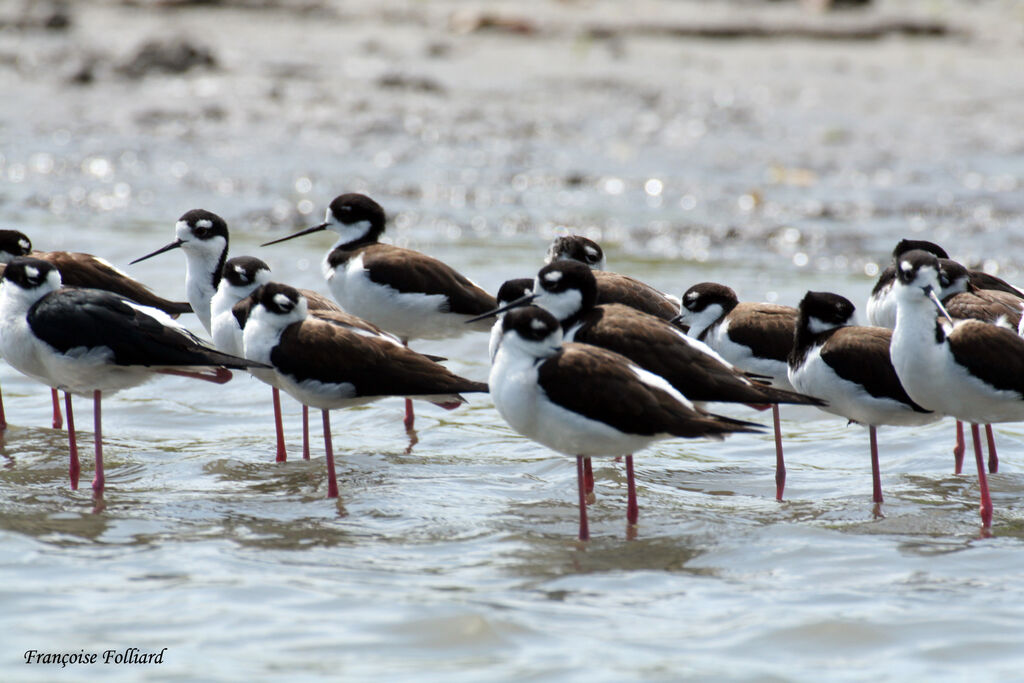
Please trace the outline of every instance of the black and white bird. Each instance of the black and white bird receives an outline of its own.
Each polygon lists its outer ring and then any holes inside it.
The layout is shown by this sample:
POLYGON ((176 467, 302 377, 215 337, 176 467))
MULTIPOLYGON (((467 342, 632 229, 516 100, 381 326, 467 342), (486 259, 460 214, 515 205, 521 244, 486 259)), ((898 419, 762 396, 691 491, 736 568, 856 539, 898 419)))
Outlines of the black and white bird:
MULTIPOLYGON (((945 310, 955 319, 973 319, 1000 325, 1018 332, 1024 319, 1022 312, 1024 297, 1012 286, 993 276, 976 271, 971 271, 957 261, 941 258, 939 277, 942 290, 940 296, 945 310)), ((984 424, 989 455, 988 460, 989 473, 998 472, 998 457, 992 424, 984 424)), ((955 471, 961 473, 964 450, 963 423, 958 420, 956 424, 957 436, 955 471)))
POLYGON ((923 425, 939 419, 944 415, 926 409, 911 399, 901 384, 890 359, 891 330, 880 327, 851 326, 855 308, 849 300, 836 294, 821 292, 808 292, 800 303, 793 348, 788 359, 788 372, 790 383, 796 390, 825 400, 828 404, 821 409, 868 427, 869 433, 874 503, 883 503, 877 442, 877 427, 883 425, 923 425))
POLYGON ((666 320, 673 321, 678 315, 680 301, 676 298, 629 276, 606 270, 606 260, 602 248, 594 241, 579 235, 557 237, 550 246, 544 261, 549 264, 564 260, 582 263, 592 269, 597 285, 597 304, 615 303, 625 305, 666 320))
POLYGON ((597 242, 580 235, 566 235, 555 238, 549 246, 545 259, 545 265, 558 260, 571 260, 583 263, 594 270, 603 271, 607 270, 607 262, 603 250, 597 242))
MULTIPOLYGON (((691 286, 683 295, 679 318, 688 335, 704 343, 738 369, 767 379, 771 386, 788 391, 795 391, 788 378, 788 358, 793 346, 798 312, 796 308, 777 304, 740 302, 734 290, 722 284, 705 282, 691 286)), ((783 452, 779 405, 775 402, 772 407, 776 454, 776 499, 782 501, 786 478, 786 471, 783 452)))
MULTIPOLYGON (((185 302, 176 302, 158 296, 147 287, 123 272, 101 257, 79 252, 57 251, 46 252, 33 250, 31 241, 23 232, 15 230, 0 230, 0 264, 5 264, 17 257, 29 256, 46 261, 57 267, 65 286, 86 287, 110 291, 149 307, 157 308, 173 317, 192 311, 191 306, 185 302)), ((52 390, 53 414, 53 427, 58 430, 63 424, 57 391, 52 390)), ((0 401, 0 432, 7 425, 3 417, 2 398, 0 401)))
POLYGON ((92 396, 94 405, 96 471, 93 486, 96 495, 101 498, 105 481, 102 457, 101 396, 141 384, 158 373, 181 375, 223 384, 232 378, 228 368, 245 369, 260 364, 219 352, 207 346, 159 310, 143 306, 117 294, 95 289, 61 288, 60 275, 55 266, 43 260, 22 257, 11 260, 5 267, 0 288, 0 349, 9 364, 30 377, 64 392, 70 445, 72 487, 76 489, 79 470, 71 400, 71 394, 92 396))
MULTIPOLYGON (((532 293, 506 306, 510 308, 533 303, 551 312, 560 323, 566 340, 594 345, 621 354, 640 367, 664 379, 689 400, 697 402, 735 402, 758 406, 778 403, 819 404, 818 400, 756 382, 728 362, 702 342, 691 338, 667 321, 620 304, 596 305, 596 282, 592 271, 581 263, 560 259, 539 270, 532 293)), ((587 476, 588 494, 592 488, 592 479, 587 476)))
MULTIPOLYGON (((869 324, 891 329, 895 327, 896 315, 895 285, 897 278, 897 262, 902 255, 913 250, 920 250, 935 255, 945 267, 940 267, 940 284, 943 290, 935 292, 942 298, 970 290, 982 290, 988 293, 1004 292, 1008 295, 1020 297, 1024 296, 1021 292, 1000 278, 978 270, 968 270, 955 261, 951 261, 947 252, 940 246, 930 241, 902 239, 895 247, 892 254, 892 263, 883 270, 871 293, 867 305, 867 316, 869 324), (963 280, 963 271, 967 272, 967 280, 963 280)), ((954 449, 955 469, 956 474, 961 473, 965 449, 964 429, 961 420, 955 420, 956 436, 954 449)), ((992 471, 999 465, 991 425, 986 425, 992 471)), ((967 313, 966 308, 957 307, 957 313, 967 313)), ((966 298, 963 303, 979 303, 966 298)), ((981 308, 972 307, 974 313, 981 312, 981 308)), ((971 314, 962 317, 976 317, 971 314)))
POLYGON ((559 320, 566 340, 594 345, 620 353, 641 367, 664 378, 691 401, 735 402, 760 405, 778 402, 817 405, 819 401, 753 381, 749 376, 729 363, 705 344, 690 337, 666 321, 620 304, 597 304, 594 273, 581 264, 570 261, 557 261, 542 268, 535 279, 532 293, 508 305, 512 308, 533 303, 549 311, 559 320))
POLYGON ((589 539, 584 474, 584 458, 626 456, 628 497, 627 520, 633 526, 638 517, 632 454, 656 441, 672 437, 720 439, 732 432, 758 431, 756 425, 707 413, 699 408, 660 377, 649 372, 619 354, 585 344, 563 343, 561 324, 549 313, 535 305, 511 310, 502 319, 502 338, 489 377, 492 398, 499 413, 515 431, 556 451, 576 458, 580 516, 579 539, 589 539))
MULTIPOLYGON (((226 353, 242 355, 241 328, 232 311, 234 305, 246 297, 260 285, 268 281, 270 270, 265 262, 251 257, 228 258, 230 236, 226 221, 217 214, 201 209, 195 209, 184 213, 175 225, 175 240, 151 253, 134 260, 134 264, 175 249, 181 249, 186 258, 186 290, 191 305, 204 328, 210 333, 217 348, 226 353)), ((279 388, 272 385, 272 395, 276 440, 276 462, 287 461, 279 388)), ((320 310, 341 310, 327 298, 314 292, 304 290, 310 308, 320 310)), ((308 411, 303 407, 303 457, 308 459, 309 451, 308 428, 308 411)), ((273 374, 255 373, 260 379, 273 378, 273 374)))
MULTIPOLYGON (((921 250, 932 254, 941 259, 949 259, 948 253, 941 246, 928 241, 903 239, 895 247, 892 254, 892 263, 881 272, 869 298, 866 313, 870 324, 891 329, 895 327, 896 313, 896 303, 894 295, 894 289, 897 276, 897 262, 902 255, 913 250, 921 250)), ((947 290, 941 294, 945 297, 956 292, 960 287, 963 291, 974 290, 983 290, 987 292, 1001 291, 1019 298, 1024 298, 1024 293, 1000 278, 980 270, 964 269, 967 273, 967 282, 943 282, 940 274, 940 281, 947 290)), ((955 277, 959 278, 963 275, 958 272, 955 277)))
MULTIPOLYGON (((398 336, 406 344, 413 339, 442 339, 460 336, 471 330, 488 331, 490 322, 467 323, 470 319, 494 308, 496 304, 495 298, 447 264, 420 252, 379 242, 386 226, 385 212, 377 202, 363 194, 349 193, 336 196, 329 205, 323 223, 262 245, 266 246, 328 229, 340 236, 323 260, 322 268, 331 293, 344 310, 398 336)), ((406 428, 412 429, 414 417, 411 401, 406 403, 406 428)))
POLYGON ((328 496, 338 496, 330 434, 329 410, 364 404, 384 397, 399 396, 423 399, 452 410, 465 402, 462 393, 487 392, 487 384, 459 377, 430 358, 408 348, 389 335, 369 335, 366 330, 309 316, 305 298, 293 287, 269 282, 252 294, 255 301, 245 324, 243 336, 245 357, 273 366, 277 386, 305 405, 322 410, 328 470, 328 496))
POLYGON ((914 250, 922 250, 933 254, 939 258, 949 258, 948 253, 940 246, 929 241, 919 240, 901 239, 894 248, 892 254, 892 261, 882 271, 869 296, 866 307, 866 316, 870 325, 891 329, 895 327, 896 315, 896 304, 894 290, 897 277, 897 261, 904 253, 914 250))
MULTIPOLYGON (((532 293, 533 283, 533 278, 518 278, 504 282, 499 289, 496 296, 496 305, 500 310, 513 302, 528 296, 532 293)), ((488 349, 490 362, 493 362, 496 353, 503 333, 500 325, 504 314, 497 314, 495 322, 492 326, 488 349)))
POLYGON ((1024 339, 1004 327, 975 320, 961 320, 954 323, 939 300, 940 280, 940 263, 933 254, 917 250, 903 254, 898 262, 895 292, 898 306, 897 318, 891 349, 892 362, 903 385, 913 400, 926 408, 952 416, 971 425, 982 498, 981 511, 983 527, 991 525, 992 508, 981 450, 979 424, 1024 420, 1024 339), (937 308, 946 320, 935 318, 937 308))

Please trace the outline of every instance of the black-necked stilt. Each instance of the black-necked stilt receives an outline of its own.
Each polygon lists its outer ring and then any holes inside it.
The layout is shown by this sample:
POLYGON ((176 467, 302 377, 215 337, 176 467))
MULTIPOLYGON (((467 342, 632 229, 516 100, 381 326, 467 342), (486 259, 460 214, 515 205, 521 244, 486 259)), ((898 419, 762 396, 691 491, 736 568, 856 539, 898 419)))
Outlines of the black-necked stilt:
MULTIPOLYGON (((892 254, 893 261, 881 273, 868 300, 866 312, 869 323, 876 326, 894 328, 896 317, 896 304, 894 296, 894 287, 897 276, 896 264, 902 255, 914 250, 919 250, 930 253, 943 260, 949 260, 949 255, 941 246, 928 241, 903 239, 895 247, 892 254)), ((950 261, 957 266, 947 279, 940 271, 940 283, 943 287, 942 296, 945 297, 958 291, 981 290, 988 292, 1003 292, 1018 298, 1024 298, 1024 293, 1000 278, 980 270, 967 269, 954 261, 950 261), (961 271, 966 271, 966 280, 961 279, 965 274, 961 271)))
MULTIPOLYGON (((994 276, 977 271, 971 271, 956 261, 940 258, 939 278, 942 289, 940 297, 947 312, 955 319, 973 319, 1000 325, 1018 331, 1024 319, 1021 314, 1024 296, 1009 284, 994 276)), ((998 472, 998 457, 993 429, 990 424, 985 424, 985 430, 989 454, 988 463, 990 473, 998 472)), ((964 450, 963 423, 957 420, 957 442, 954 452, 956 457, 955 466, 956 473, 961 473, 964 450)))
POLYGON ((389 336, 367 334, 365 330, 317 319, 307 315, 307 305, 303 296, 293 287, 269 282, 254 293, 255 304, 244 327, 243 339, 247 358, 272 365, 278 386, 305 405, 322 410, 328 470, 328 497, 338 497, 330 433, 329 410, 363 404, 385 397, 402 396, 427 400, 447 409, 455 408, 466 400, 459 394, 488 391, 486 384, 459 377, 431 359, 410 349, 389 336))
MULTIPOLYGON (((688 328, 688 335, 703 342, 729 362, 741 370, 768 379, 771 386, 789 391, 795 391, 788 378, 788 358, 792 349, 798 313, 796 308, 777 304, 740 302, 734 290, 722 284, 707 282, 691 286, 683 295, 679 319, 683 326, 688 328)), ((779 404, 772 404, 776 454, 776 499, 782 501, 786 477, 781 431, 779 404)))
MULTIPOLYGON (((892 329, 895 325, 897 308, 894 292, 897 275, 897 262, 902 255, 913 250, 920 250, 934 255, 941 260, 949 259, 948 253, 940 246, 930 241, 902 239, 895 247, 892 253, 892 263, 883 270, 870 295, 866 309, 869 324, 892 329)), ((940 283, 944 288, 948 285, 949 291, 937 292, 942 297, 960 291, 967 291, 968 287, 1022 294, 1003 280, 982 271, 974 270, 967 271, 968 279, 966 283, 959 280, 961 275, 956 262, 948 261, 950 272, 949 276, 943 275, 940 267, 940 283)), ((955 473, 961 473, 965 447, 963 424, 960 420, 955 420, 956 437, 954 449, 955 473)), ((988 437, 990 453, 994 453, 994 436, 990 425, 986 425, 986 433, 988 437)), ((997 466, 997 456, 992 455, 990 459, 993 466, 997 466)))
POLYGON ((896 298, 898 306, 897 319, 891 347, 891 358, 900 380, 913 400, 925 407, 971 423, 982 499, 981 515, 984 528, 991 525, 992 507, 981 450, 979 424, 1024 420, 1024 339, 1004 327, 975 320, 961 320, 954 324, 939 300, 940 276, 939 260, 932 254, 921 251, 911 251, 901 256, 897 266, 896 298), (949 323, 936 318, 936 307, 949 323))
MULTIPOLYGON (((193 310, 187 302, 175 302, 158 296, 147 287, 121 271, 104 259, 85 253, 61 251, 42 252, 33 250, 30 239, 22 232, 15 230, 0 230, 0 264, 5 264, 17 257, 30 256, 47 261, 57 267, 65 286, 85 287, 110 291, 147 306, 159 309, 174 317, 193 310)), ((52 424, 55 429, 61 428, 63 423, 57 390, 52 390, 53 416, 52 424)), ((6 427, 1 398, 0 400, 0 432, 6 427)))
POLYGON ((892 262, 883 269, 868 299, 865 311, 867 319, 870 325, 891 329, 895 327, 896 313, 896 303, 894 295, 894 287, 897 276, 896 265, 900 256, 912 250, 921 250, 931 253, 940 258, 949 258, 948 254, 942 247, 929 241, 919 240, 901 239, 894 248, 892 254, 892 262))
POLYGON ((921 425, 940 419, 942 415, 926 409, 913 401, 902 386, 890 360, 890 343, 893 332, 887 328, 852 326, 854 305, 843 296, 822 292, 808 292, 800 303, 793 348, 788 360, 788 374, 791 385, 797 390, 828 401, 821 409, 867 426, 869 430, 874 503, 882 504, 882 498, 876 428, 881 425, 921 425))
POLYGON ((216 293, 221 280, 228 252, 229 236, 227 225, 223 218, 209 211, 196 209, 184 213, 175 224, 175 240, 155 251, 132 261, 132 265, 180 247, 186 256, 186 289, 188 298, 194 311, 207 332, 212 332, 211 300, 216 293))
MULTIPOLYGON (((232 314, 232 307, 269 279, 269 267, 263 261, 250 257, 228 258, 230 236, 226 220, 209 211, 197 209, 184 213, 175 225, 175 240, 156 251, 134 260, 133 264, 180 247, 186 258, 186 290, 192 306, 203 325, 211 335, 216 346, 224 352, 241 355, 241 328, 232 314)), ((287 460, 279 389, 271 383, 276 439, 276 462, 283 462, 287 460)), ((327 298, 312 292, 304 291, 312 309, 338 310, 337 306, 327 298)), ((303 457, 308 459, 308 411, 303 407, 303 457)), ((272 374, 256 373, 260 379, 274 378, 272 374)))
POLYGON ((101 423, 101 396, 143 383, 157 373, 181 375, 221 383, 231 379, 230 367, 243 369, 260 364, 219 352, 205 345, 159 310, 142 306, 122 296, 96 289, 62 288, 59 272, 51 263, 33 258, 16 258, 6 265, 0 290, 0 320, 3 324, 0 345, 7 362, 23 373, 65 393, 71 458, 72 487, 77 488, 78 466, 71 400, 71 394, 92 396, 94 403, 96 469, 93 489, 101 497, 104 486, 101 423))
POLYGON ((947 312, 955 319, 973 319, 1000 325, 1016 331, 1021 323, 1024 295, 1004 289, 991 289, 978 285, 970 270, 958 262, 940 257, 940 297, 947 312))
MULTIPOLYGON (((503 282, 496 295, 496 307, 502 308, 515 301, 531 294, 533 285, 533 278, 518 278, 503 282)), ((498 313, 497 318, 492 327, 488 350, 490 360, 492 363, 499 345, 502 334, 501 325, 502 315, 498 313)))
MULTIPOLYGON (((323 263, 323 271, 333 296, 345 311, 364 319, 398 336, 406 344, 413 339, 440 339, 460 336, 470 330, 487 331, 489 323, 465 324, 469 319, 495 308, 495 298, 445 263, 417 251, 379 243, 386 226, 386 217, 381 205, 365 195, 350 193, 334 197, 326 212, 325 222, 285 237, 267 242, 265 246, 327 229, 337 232, 339 239, 329 251, 323 263)), ((406 428, 412 429, 414 418, 411 401, 406 403, 406 428)))
POLYGON ((671 322, 677 318, 680 302, 673 296, 662 292, 632 277, 618 273, 605 270, 606 264, 604 253, 600 246, 592 240, 578 235, 557 237, 550 246, 545 259, 546 264, 562 261, 573 261, 582 263, 592 269, 596 282, 598 304, 622 304, 671 322))
POLYGON ((509 304, 510 308, 534 303, 551 312, 560 323, 566 340, 594 345, 619 353, 646 370, 664 378, 691 401, 737 402, 751 404, 792 403, 817 405, 818 400, 758 383, 733 366, 702 342, 691 338, 666 321, 620 304, 597 305, 594 273, 580 263, 569 261, 556 261, 542 268, 536 277, 533 293, 509 304))
POLYGON ((603 250, 597 242, 580 235, 557 236, 549 246, 545 259, 546 265, 558 260, 571 260, 583 263, 594 270, 603 271, 607 270, 607 263, 603 250))
MULTIPOLYGON (((533 302, 552 313, 561 323, 566 340, 594 345, 623 355, 639 366, 665 379, 678 391, 692 401, 737 402, 756 405, 779 403, 819 404, 819 400, 754 382, 703 343, 691 338, 669 322, 621 304, 596 305, 596 284, 593 272, 584 265, 574 261, 562 260, 553 262, 540 270, 536 279, 533 293, 509 305, 513 307, 533 302)), ((588 494, 592 488, 592 479, 587 477, 588 494)))
POLYGON ((586 509, 585 458, 626 456, 628 491, 627 520, 632 527, 638 519, 632 454, 655 441, 673 437, 701 437, 720 438, 731 432, 757 431, 758 426, 704 412, 664 380, 614 352, 584 344, 562 343, 562 328, 554 316, 537 306, 509 310, 502 322, 503 336, 489 376, 492 400, 501 415, 517 432, 562 454, 576 457, 580 516, 579 539, 586 540, 589 536, 586 509))

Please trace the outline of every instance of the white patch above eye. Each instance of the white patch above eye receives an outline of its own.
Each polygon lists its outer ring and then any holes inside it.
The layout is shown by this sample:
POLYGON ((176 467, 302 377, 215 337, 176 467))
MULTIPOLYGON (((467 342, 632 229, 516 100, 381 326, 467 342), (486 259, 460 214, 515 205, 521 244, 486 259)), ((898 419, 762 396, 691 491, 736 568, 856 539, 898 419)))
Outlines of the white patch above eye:
POLYGON ((29 241, 24 239, 20 239, 18 242, 19 246, 24 250, 29 250, 31 246, 30 242, 29 241))
POLYGON ((552 271, 544 274, 544 281, 554 283, 559 281, 562 277, 563 273, 559 271, 552 271))
POLYGON ((595 259, 599 257, 599 252, 594 248, 589 246, 585 246, 584 249, 586 253, 590 258, 595 259))
POLYGON ((690 292, 685 297, 688 302, 692 302, 696 301, 699 297, 699 293, 697 292, 690 292))
POLYGON ((213 222, 208 219, 201 219, 196 222, 196 227, 203 228, 213 228, 213 222))
POLYGON ((902 261, 900 264, 900 269, 904 272, 910 272, 913 268, 912 264, 908 261, 902 261))
POLYGON ((39 274, 40 274, 38 268, 31 266, 26 266, 25 269, 26 274, 31 278, 38 278, 39 274))
POLYGON ((290 310, 294 306, 294 302, 290 298, 284 294, 276 294, 273 299, 276 305, 282 309, 286 310, 290 310))
POLYGON ((234 270, 239 276, 244 276, 246 272, 244 268, 240 266, 236 266, 235 265, 234 270))
POLYGON ((530 324, 534 330, 541 331, 547 329, 547 324, 543 321, 539 319, 533 319, 530 324))

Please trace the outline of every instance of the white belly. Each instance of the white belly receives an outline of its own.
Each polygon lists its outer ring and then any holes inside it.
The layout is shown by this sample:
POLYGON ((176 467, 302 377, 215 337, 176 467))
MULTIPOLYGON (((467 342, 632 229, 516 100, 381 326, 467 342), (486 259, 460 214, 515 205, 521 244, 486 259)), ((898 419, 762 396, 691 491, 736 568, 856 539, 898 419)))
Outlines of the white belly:
POLYGON ((560 407, 549 401, 536 383, 537 373, 532 363, 518 364, 514 368, 503 362, 500 352, 490 376, 491 396, 497 410, 515 431, 560 453, 571 456, 617 456, 631 454, 644 448, 652 442, 670 435, 649 437, 624 434, 611 427, 560 407))
POLYGON ((393 288, 373 282, 363 265, 361 255, 328 273, 328 285, 335 299, 345 311, 369 321, 407 341, 413 339, 442 339, 460 336, 475 329, 489 329, 490 320, 477 325, 467 325, 466 321, 473 316, 455 314, 447 311, 448 305, 447 297, 439 294, 402 293, 393 288))
POLYGON ((808 354, 803 365, 789 371, 789 380, 797 391, 822 399, 829 403, 821 409, 865 425, 918 425, 933 422, 943 416, 937 413, 919 413, 896 399, 874 397, 860 385, 840 378, 820 357, 820 347, 815 347, 808 354))

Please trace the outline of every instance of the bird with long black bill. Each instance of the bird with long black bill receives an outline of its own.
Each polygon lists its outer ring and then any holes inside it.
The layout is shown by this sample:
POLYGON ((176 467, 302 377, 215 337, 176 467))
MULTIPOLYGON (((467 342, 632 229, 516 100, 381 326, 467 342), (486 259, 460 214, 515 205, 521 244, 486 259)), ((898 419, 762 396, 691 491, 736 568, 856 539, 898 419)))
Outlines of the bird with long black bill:
POLYGON ((558 452, 576 458, 580 541, 589 539, 584 462, 585 458, 625 456, 627 476, 627 521, 631 529, 637 523, 639 511, 632 454, 658 440, 676 437, 721 439, 729 433, 759 431, 757 425, 709 413, 696 406, 662 378, 642 368, 620 354, 586 344, 563 342, 562 328, 557 319, 541 307, 529 306, 509 310, 502 321, 502 338, 489 375, 492 400, 502 417, 519 433, 558 452))
POLYGON ((940 419, 943 415, 926 409, 911 399, 901 384, 890 359, 890 346, 892 331, 886 328, 856 326, 851 324, 856 307, 841 295, 826 292, 807 292, 799 305, 799 318, 795 329, 794 344, 788 360, 790 382, 798 391, 823 399, 828 403, 820 409, 868 427, 872 473, 873 498, 877 512, 883 500, 877 440, 877 427, 881 425, 897 425, 910 426, 926 424, 940 419))
POLYGON ((979 424, 1024 420, 1024 341, 1010 329, 976 320, 953 321, 940 300, 940 263, 938 258, 927 252, 916 250, 902 254, 898 262, 895 292, 898 307, 890 354, 893 364, 901 382, 913 400, 925 408, 946 414, 971 424, 981 496, 981 513, 983 528, 991 526, 992 506, 980 441, 979 424))
MULTIPOLYGON (((175 224, 175 240, 159 249, 130 262, 134 264, 179 248, 186 256, 186 290, 193 309, 219 349, 227 353, 242 354, 241 330, 232 313, 232 307, 259 286, 269 280, 269 267, 263 261, 249 257, 228 258, 230 235, 226 221, 215 213, 200 208, 184 213, 175 224)), ((276 439, 276 462, 285 462, 287 458, 279 389, 272 385, 272 400, 276 439)), ((303 290, 311 309, 322 310, 341 310, 327 298, 314 292, 303 290)), ((308 412, 304 405, 302 418, 303 457, 308 458, 309 451, 308 430, 308 412)))
POLYGON ((54 265, 42 260, 22 257, 11 260, 4 269, 0 291, 0 349, 10 365, 32 378, 64 392, 68 428, 72 489, 77 487, 79 468, 71 395, 85 395, 93 398, 94 411, 96 468, 93 488, 97 497, 102 497, 105 481, 102 453, 101 396, 139 385, 159 374, 180 375, 222 384, 231 379, 230 369, 247 369, 261 364, 211 349, 163 313, 107 291, 78 288, 62 288, 60 275, 54 265))
MULTIPOLYGON (((147 286, 125 274, 103 258, 80 252, 34 250, 30 239, 23 232, 16 230, 0 230, 0 264, 5 264, 18 257, 31 256, 48 262, 58 268, 64 285, 99 289, 113 292, 144 305, 159 309, 172 317, 191 312, 193 308, 186 302, 175 302, 156 295, 147 286)), ((53 417, 52 422, 54 428, 59 429, 64 425, 57 390, 52 390, 53 417)), ((0 432, 6 427, 3 412, 2 398, 0 401, 0 432)))
MULTIPOLYGON (((669 322, 624 305, 596 303, 596 282, 592 271, 583 264, 567 260, 558 260, 544 267, 538 272, 532 293, 506 305, 507 309, 534 303, 547 310, 559 320, 566 340, 589 344, 619 353, 643 369, 663 378, 676 390, 693 402, 717 401, 762 406, 778 403, 820 405, 819 399, 761 384, 730 364, 703 343, 691 338, 669 322)), ((588 494, 593 487, 589 461, 585 461, 588 494)))
MULTIPOLYGON (((691 286, 682 296, 679 320, 689 336, 704 343, 735 367, 765 380, 773 387, 788 391, 796 391, 788 379, 788 358, 792 349, 798 313, 795 307, 769 303, 740 302, 734 290, 720 283, 705 282, 691 286)), ((783 449, 779 403, 772 403, 772 412, 776 454, 776 499, 782 501, 786 480, 786 470, 783 449)))
POLYGON ((321 409, 328 471, 328 497, 338 497, 331 437, 329 410, 364 404, 381 398, 395 396, 423 399, 450 410, 464 403, 463 393, 488 391, 487 384, 459 377, 435 361, 406 347, 389 335, 371 335, 363 329, 318 319, 309 315, 305 298, 294 287, 268 282, 252 294, 254 302, 244 326, 243 339, 246 357, 271 366, 276 377, 274 381, 284 391, 305 405, 321 409))
MULTIPOLYGON (((396 335, 406 344, 415 339, 441 339, 457 337, 473 330, 487 332, 490 323, 465 324, 472 318, 493 309, 496 304, 495 298, 447 264, 419 252, 378 242, 386 229, 386 213, 377 202, 362 194, 350 193, 336 196, 327 209, 324 222, 285 237, 267 242, 266 246, 325 230, 333 230, 339 238, 326 255, 322 267, 331 293, 345 311, 368 321, 396 335)), ((412 401, 406 401, 406 429, 412 429, 414 422, 412 401)))

